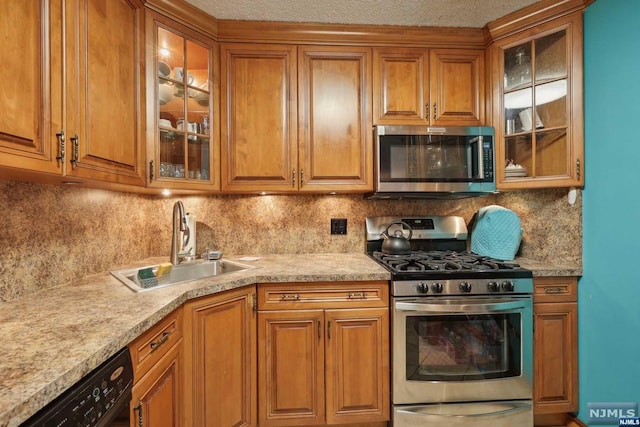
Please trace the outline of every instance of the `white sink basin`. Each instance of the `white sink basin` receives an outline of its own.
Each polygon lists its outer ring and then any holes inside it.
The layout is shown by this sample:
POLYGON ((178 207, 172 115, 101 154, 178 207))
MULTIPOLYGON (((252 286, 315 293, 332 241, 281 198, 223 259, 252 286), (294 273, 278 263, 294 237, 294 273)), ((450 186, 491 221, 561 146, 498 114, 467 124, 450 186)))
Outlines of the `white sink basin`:
POLYGON ((182 264, 173 267, 170 273, 157 280, 157 284, 146 287, 138 280, 137 275, 139 270, 151 267, 155 274, 159 264, 143 266, 137 268, 117 270, 111 271, 111 274, 123 283, 136 292, 143 292, 187 282, 245 270, 254 269, 255 267, 228 260, 202 261, 200 260, 195 262, 182 264))

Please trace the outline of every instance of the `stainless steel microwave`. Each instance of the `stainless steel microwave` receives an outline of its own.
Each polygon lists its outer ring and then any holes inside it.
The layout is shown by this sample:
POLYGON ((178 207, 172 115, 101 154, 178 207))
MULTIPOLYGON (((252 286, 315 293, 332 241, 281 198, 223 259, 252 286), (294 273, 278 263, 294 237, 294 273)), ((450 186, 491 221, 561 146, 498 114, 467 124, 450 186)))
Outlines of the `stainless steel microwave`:
POLYGON ((482 126, 468 127, 398 126, 376 126, 374 131, 375 157, 374 161, 375 175, 374 193, 368 196, 373 199, 396 198, 452 198, 469 197, 496 192, 494 144, 494 128, 482 126))

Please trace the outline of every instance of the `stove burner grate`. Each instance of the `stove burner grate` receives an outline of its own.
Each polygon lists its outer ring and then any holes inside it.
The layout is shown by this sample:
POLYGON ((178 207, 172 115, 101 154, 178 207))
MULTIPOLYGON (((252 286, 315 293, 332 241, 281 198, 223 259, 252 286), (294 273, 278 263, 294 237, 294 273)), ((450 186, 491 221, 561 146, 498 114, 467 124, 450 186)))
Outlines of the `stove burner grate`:
POLYGON ((377 251, 373 253, 374 258, 394 271, 399 272, 417 272, 440 271, 487 271, 510 270, 520 268, 519 264, 504 261, 468 252, 442 251, 415 251, 408 255, 392 255, 377 251))

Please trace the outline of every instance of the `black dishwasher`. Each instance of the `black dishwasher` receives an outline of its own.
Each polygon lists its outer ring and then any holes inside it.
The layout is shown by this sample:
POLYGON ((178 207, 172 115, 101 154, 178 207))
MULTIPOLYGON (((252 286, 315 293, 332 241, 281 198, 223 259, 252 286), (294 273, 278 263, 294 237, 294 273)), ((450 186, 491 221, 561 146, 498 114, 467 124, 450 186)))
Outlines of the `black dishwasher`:
POLYGON ((133 370, 129 349, 125 347, 97 368, 88 374, 53 401, 20 426, 27 427, 45 427, 64 426, 105 427, 127 408, 130 402, 133 379, 133 370))

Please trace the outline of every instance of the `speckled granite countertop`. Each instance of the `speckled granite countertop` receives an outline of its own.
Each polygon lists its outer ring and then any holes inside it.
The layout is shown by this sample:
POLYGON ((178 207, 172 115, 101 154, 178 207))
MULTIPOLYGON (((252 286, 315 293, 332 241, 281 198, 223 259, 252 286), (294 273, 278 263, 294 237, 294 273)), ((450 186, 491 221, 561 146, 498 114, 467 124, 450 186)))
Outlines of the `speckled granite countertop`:
MULTIPOLYGON (((389 280, 390 274, 365 254, 351 253, 330 254, 275 255, 263 256, 257 261, 239 261, 259 268, 140 293, 133 292, 107 272, 83 278, 73 283, 32 294, 10 302, 0 304, 0 421, 0 427, 17 426, 130 342, 187 300, 256 283, 287 282, 389 280)), ((534 276, 581 275, 577 269, 543 264, 528 260, 518 259, 522 266, 534 270, 534 276)), ((151 258, 122 268, 136 267, 163 262, 167 258, 151 258)), ((227 259, 236 260, 243 258, 234 256, 227 259)))
POLYGON ((582 268, 573 266, 563 265, 557 265, 524 258, 516 258, 514 262, 519 263, 524 268, 531 270, 533 273, 534 277, 543 277, 566 276, 582 276, 582 268))

